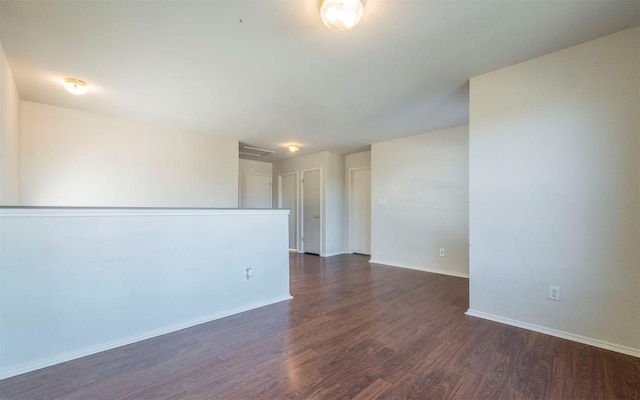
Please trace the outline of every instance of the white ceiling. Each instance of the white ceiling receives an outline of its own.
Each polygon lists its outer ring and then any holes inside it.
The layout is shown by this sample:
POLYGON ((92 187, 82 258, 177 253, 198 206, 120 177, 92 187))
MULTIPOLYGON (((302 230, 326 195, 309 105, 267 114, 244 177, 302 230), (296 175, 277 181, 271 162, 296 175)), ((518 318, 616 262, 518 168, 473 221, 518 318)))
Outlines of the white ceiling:
POLYGON ((331 32, 319 21, 319 0, 106 1, 0 1, 0 36, 22 99, 100 113, 236 139, 253 146, 279 150, 277 154, 259 159, 267 162, 289 156, 283 146, 291 142, 301 144, 303 154, 326 150, 346 153, 378 141, 401 137, 468 122, 468 80, 472 77, 640 24, 640 0, 479 0, 415 1, 367 0, 362 22, 350 32, 331 32), (87 80, 92 92, 79 98, 63 91, 61 83, 66 76, 87 80))

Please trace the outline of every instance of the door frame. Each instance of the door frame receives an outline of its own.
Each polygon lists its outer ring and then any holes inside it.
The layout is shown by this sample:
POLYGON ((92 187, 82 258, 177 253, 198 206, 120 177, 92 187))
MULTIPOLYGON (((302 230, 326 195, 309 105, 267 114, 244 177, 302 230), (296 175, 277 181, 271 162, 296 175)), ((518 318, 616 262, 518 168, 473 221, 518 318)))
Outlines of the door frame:
POLYGON ((353 235, 354 235, 353 208, 354 208, 352 203, 353 199, 353 172, 361 170, 371 170, 371 166, 367 166, 365 167, 361 167, 349 168, 347 177, 348 181, 347 186, 348 184, 348 198, 347 202, 348 218, 347 225, 348 223, 348 250, 349 254, 354 254, 353 246, 354 242, 353 235))
POLYGON ((296 246, 295 250, 299 253, 302 253, 301 244, 301 217, 300 219, 301 211, 301 186, 300 171, 293 171, 295 172, 290 172, 278 174, 278 199, 277 197, 278 208, 282 208, 282 180, 283 176, 295 176, 296 188, 295 186, 296 208, 297 209, 295 222, 296 230, 296 236, 295 240, 296 246))
POLYGON ((245 172, 243 176, 243 198, 242 200, 243 208, 247 208, 247 177, 248 175, 268 177, 270 178, 271 195, 270 198, 270 207, 268 208, 273 208, 273 179, 272 175, 266 174, 257 173, 249 172, 245 172))
POLYGON ((319 255, 324 257, 325 253, 324 248, 324 214, 323 209, 324 205, 323 190, 323 172, 321 167, 300 170, 301 177, 300 184, 300 191, 301 205, 300 209, 301 221, 301 225, 302 227, 300 231, 301 243, 301 253, 304 253, 304 242, 302 239, 304 236, 304 183, 303 185, 304 175, 306 172, 319 171, 320 178, 319 181, 320 185, 319 189, 320 205, 320 244, 319 255))

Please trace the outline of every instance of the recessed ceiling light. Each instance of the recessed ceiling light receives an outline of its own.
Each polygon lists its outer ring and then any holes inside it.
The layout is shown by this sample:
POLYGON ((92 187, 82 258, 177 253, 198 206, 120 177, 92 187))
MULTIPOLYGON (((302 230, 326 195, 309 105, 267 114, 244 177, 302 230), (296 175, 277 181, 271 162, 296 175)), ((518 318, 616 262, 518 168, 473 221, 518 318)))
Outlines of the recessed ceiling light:
POLYGON ((66 78, 64 84, 64 88, 71 93, 75 95, 83 95, 88 92, 88 88, 87 83, 83 81, 75 78, 66 78))
POLYGON ((299 146, 294 144, 291 144, 287 146, 288 150, 293 153, 296 152, 300 151, 300 147, 299 146))

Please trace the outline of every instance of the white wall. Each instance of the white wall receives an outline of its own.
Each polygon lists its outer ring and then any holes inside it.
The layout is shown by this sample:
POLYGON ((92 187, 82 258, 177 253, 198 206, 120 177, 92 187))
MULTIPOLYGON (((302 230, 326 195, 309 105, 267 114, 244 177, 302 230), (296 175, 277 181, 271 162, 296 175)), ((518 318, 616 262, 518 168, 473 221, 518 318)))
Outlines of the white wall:
POLYGON ((215 319, 289 298, 288 210, 116 209, 19 209, 0 209, 0 366, 0 379, 215 319), (253 279, 246 281, 246 268, 253 268, 253 279))
MULTIPOLYGON (((322 210, 323 232, 321 251, 321 256, 329 256, 344 253, 344 189, 344 155, 329 152, 320 152, 279 161, 273 164, 273 173, 274 195, 273 204, 277 204, 278 188, 278 174, 301 171, 318 168, 322 170, 322 182, 323 206, 322 210)), ((299 173, 300 179, 303 173, 299 173)))
POLYGON ((23 101, 21 105, 20 149, 21 155, 21 204, 32 206, 141 206, 164 207, 238 207, 238 141, 156 127, 121 119, 70 109, 23 101))
POLYGON ((373 144, 371 152, 372 182, 371 261, 385 264, 464 277, 468 276, 468 126, 460 126, 409 137, 373 144), (445 257, 439 256, 439 248, 445 248, 445 257), (383 198, 386 204, 379 204, 383 198))
POLYGON ((471 248, 470 313, 640 356, 640 27, 589 42, 471 79, 470 146, 470 236, 471 248), (549 285, 560 285, 561 301, 548 299, 549 285))
MULTIPOLYGON (((239 201, 238 205, 240 208, 244 204, 245 188, 245 174, 249 173, 272 176, 273 170, 273 164, 271 163, 252 160, 239 159, 239 175, 238 179, 239 185, 239 201)), ((277 202, 272 202, 273 206, 277 205, 277 202)))
POLYGON ((252 160, 240 159, 239 162, 239 172, 242 173, 248 172, 251 173, 263 174, 268 175, 272 175, 273 168, 273 164, 268 162, 264 162, 252 160))
POLYGON ((20 97, 9 65, 1 43, 0 44, 0 159, 0 205, 19 205, 19 199, 20 186, 19 176, 19 130, 20 108, 20 97))

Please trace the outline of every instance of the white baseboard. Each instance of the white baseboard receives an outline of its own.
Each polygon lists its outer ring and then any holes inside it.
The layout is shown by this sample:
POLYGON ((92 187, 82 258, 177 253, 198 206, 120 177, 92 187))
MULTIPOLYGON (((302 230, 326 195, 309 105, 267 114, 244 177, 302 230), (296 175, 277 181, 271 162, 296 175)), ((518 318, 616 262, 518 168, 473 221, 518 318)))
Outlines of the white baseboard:
POLYGON ((228 310, 224 312, 205 316, 181 323, 161 328, 143 332, 138 334, 118 339, 111 341, 46 358, 28 362, 0 369, 0 380, 29 372, 83 357, 155 337, 219 319, 232 315, 288 300, 294 298, 289 295, 278 298, 270 299, 263 301, 228 310))
POLYGON ((461 273, 452 271, 437 269, 433 269, 421 267, 407 265, 393 262, 374 260, 369 260, 370 263, 381 264, 389 266, 402 268, 422 271, 425 272, 435 273, 445 275, 464 278, 469 278, 469 273, 461 273))
POLYGON ((603 341, 549 328, 516 320, 474 310, 469 309, 464 313, 467 315, 505 324, 549 335, 600 348, 640 358, 640 349, 636 349, 629 347, 603 341))
POLYGON ((345 254, 347 253, 341 252, 336 252, 334 253, 330 253, 322 255, 322 257, 329 257, 345 254))

